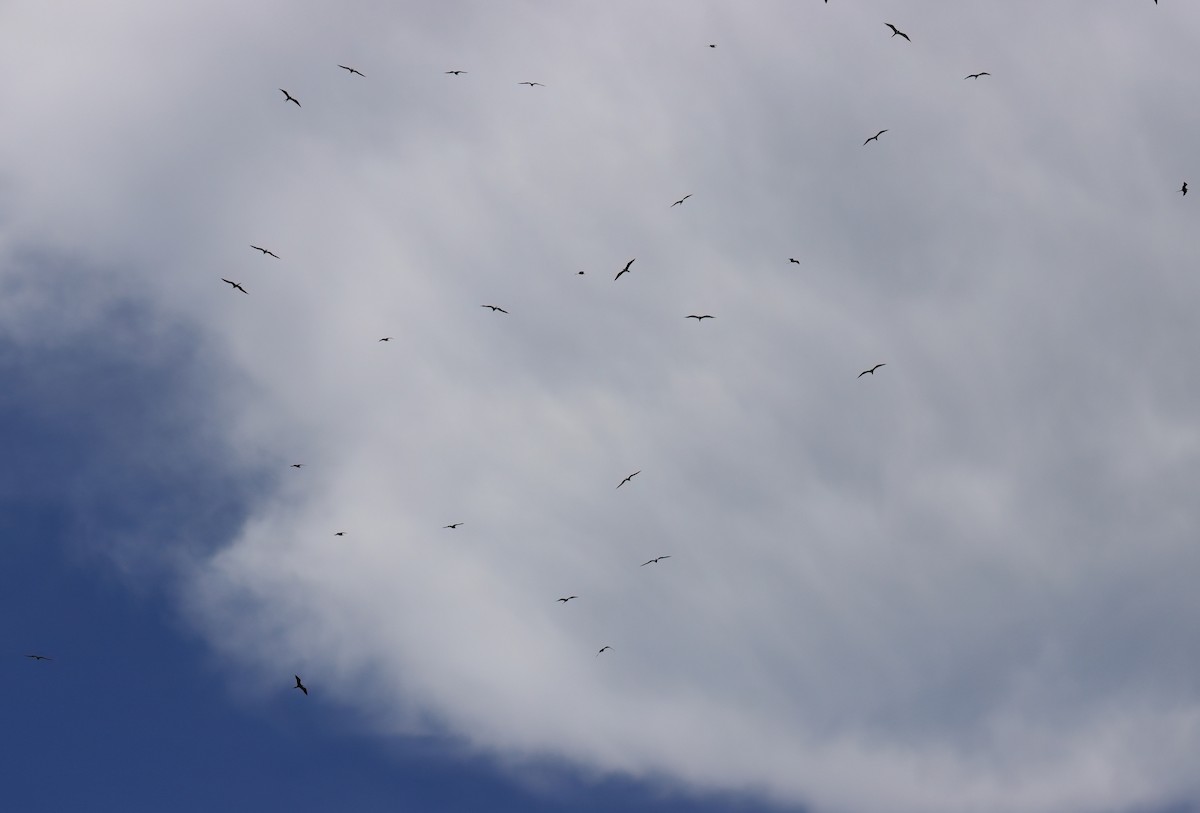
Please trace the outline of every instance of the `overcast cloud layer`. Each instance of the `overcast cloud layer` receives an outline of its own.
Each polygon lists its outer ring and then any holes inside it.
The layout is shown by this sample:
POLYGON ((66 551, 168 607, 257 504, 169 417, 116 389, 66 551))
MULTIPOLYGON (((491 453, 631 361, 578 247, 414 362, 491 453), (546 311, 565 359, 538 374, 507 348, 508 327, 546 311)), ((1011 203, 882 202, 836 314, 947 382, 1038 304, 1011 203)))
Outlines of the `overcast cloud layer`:
POLYGON ((233 537, 177 546, 162 537, 121 544, 119 562, 169 561, 194 624, 263 696, 287 689, 293 671, 386 737, 438 732, 522 770, 546 758, 695 791, 740 791, 821 811, 1102 811, 1200 800, 1199 500, 1197 196, 1177 191, 1200 174, 1195 96, 1200 9, 1184 2, 792 2, 396 3, 8 3, 0 14, 0 217, 0 331, 28 352, 87 334, 126 305, 152 313, 131 356, 163 353, 155 337, 193 340, 188 434, 171 454, 225 454, 231 485, 264 470, 272 475, 233 537))

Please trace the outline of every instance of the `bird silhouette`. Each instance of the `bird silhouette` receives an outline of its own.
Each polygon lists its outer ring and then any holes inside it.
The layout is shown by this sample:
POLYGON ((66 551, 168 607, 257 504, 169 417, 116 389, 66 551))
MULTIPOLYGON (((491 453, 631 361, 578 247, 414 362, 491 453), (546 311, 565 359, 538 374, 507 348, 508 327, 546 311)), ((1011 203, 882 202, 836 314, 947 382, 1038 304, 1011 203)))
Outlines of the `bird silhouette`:
POLYGON ((966 79, 973 79, 977 80, 980 76, 990 76, 991 74, 985 71, 977 73, 968 75, 963 78, 966 79))
POLYGON ((290 467, 298 468, 298 469, 303 467, 305 465, 301 463, 296 463, 298 464, 290 464, 290 467))
POLYGON ((445 71, 446 74, 459 75, 466 73, 468 71, 458 70, 451 70, 449 71, 445 71))
POLYGON ((791 263, 800 264, 800 261, 794 258, 789 258, 789 262, 791 263))
POLYGON ((451 524, 442 527, 445 529, 455 529, 464 523, 458 522, 451 524))
POLYGON ((365 75, 363 74, 355 68, 343 65, 338 65, 338 67, 346 70, 352 75, 356 74, 365 78, 365 75))
POLYGON ((393 337, 387 336, 389 337, 384 337, 379 339, 378 342, 387 342, 391 341, 394 337, 393 337))
POLYGON ((261 252, 264 256, 268 255, 277 259, 279 259, 279 256, 269 250, 259 246, 251 245, 250 247, 261 252))
POLYGON ((535 82, 520 82, 517 84, 523 85, 527 85, 531 87, 542 86, 546 86, 541 83, 535 82))
POLYGON ((38 654, 26 654, 25 657, 32 659, 36 661, 45 661, 54 660, 51 657, 38 654))
POLYGON ((335 534, 333 535, 340 537, 345 536, 345 532, 343 531, 338 531, 340 532, 335 532, 335 534))
POLYGON ((657 563, 663 559, 667 558, 671 558, 670 555, 663 555, 649 560, 640 566, 645 566, 653 563, 657 563))
POLYGON ((1183 183, 1180 191, 1183 196, 1186 196, 1188 189, 1188 185, 1186 181, 1183 183))
POLYGON ((566 597, 560 598, 555 601, 559 602, 564 603, 568 602, 573 599, 577 599, 578 596, 573 595, 566 597))
POLYGON ((899 35, 906 40, 912 42, 908 35, 903 32, 899 31, 893 24, 889 23, 885 23, 886 26, 890 28, 893 32, 892 37, 899 35))
POLYGON ((639 470, 628 476, 621 481, 616 488, 618 489, 626 483, 630 481, 635 476, 641 472, 639 470))
POLYGON ((307 697, 308 693, 308 690, 303 684, 299 675, 294 675, 296 683, 293 688, 300 689, 307 697))
POLYGON ((285 96, 285 103, 289 101, 295 103, 297 107, 301 107, 300 103, 285 90, 281 88, 279 89, 283 92, 285 96))
POLYGON ((671 206, 672 207, 682 204, 682 203, 693 195, 689 194, 674 202, 671 206))
POLYGON ((620 276, 630 271, 630 268, 636 258, 630 260, 620 272, 614 277, 614 281, 620 278, 620 276))
POLYGON ((493 312, 499 312, 507 314, 509 312, 502 308, 492 305, 481 305, 481 307, 488 308, 492 309, 493 312))
POLYGON ((864 146, 872 141, 878 141, 880 135, 889 131, 887 129, 883 129, 878 132, 873 136, 869 138, 865 141, 863 143, 864 146))
POLYGON ((224 278, 221 278, 223 282, 229 284, 235 289, 240 291, 245 294, 249 293, 238 283, 229 280, 224 278))
POLYGON ((704 319, 709 318, 716 318, 711 315, 707 314, 703 315, 689 315, 684 318, 692 318, 697 319, 698 323, 704 319))
POLYGON ((878 368, 883 366, 887 363, 880 363, 875 365, 871 368, 867 370, 860 372, 856 378, 860 378, 865 375, 869 373, 873 375, 878 368))
POLYGON ((597 652, 596 657, 606 651, 612 650, 611 646, 606 645, 603 647, 597 652))

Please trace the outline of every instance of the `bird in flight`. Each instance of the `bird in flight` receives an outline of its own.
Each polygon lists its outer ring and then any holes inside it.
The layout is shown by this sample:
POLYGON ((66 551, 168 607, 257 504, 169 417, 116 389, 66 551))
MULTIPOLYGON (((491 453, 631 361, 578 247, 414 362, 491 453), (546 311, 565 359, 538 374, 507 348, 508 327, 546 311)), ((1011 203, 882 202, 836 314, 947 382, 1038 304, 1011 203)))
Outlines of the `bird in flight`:
POLYGON ((968 75, 963 78, 966 79, 977 79, 982 76, 990 76, 991 74, 985 71, 977 73, 968 75))
POLYGON ((1183 183, 1180 191, 1183 196, 1186 196, 1188 189, 1188 185, 1186 181, 1183 183))
POLYGON ((880 363, 875 365, 871 368, 863 371, 858 374, 857 379, 869 373, 873 375, 878 368, 883 366, 887 363, 880 363))
POLYGON ((334 536, 345 536, 345 532, 343 531, 338 531, 340 532, 335 532, 334 536))
POLYGON ((694 318, 698 320, 698 323, 704 319, 709 318, 716 318, 711 315, 707 314, 703 315, 690 315, 684 318, 694 318))
POLYGON ((883 129, 878 132, 873 136, 869 138, 865 141, 863 143, 864 146, 872 141, 878 141, 880 135, 889 131, 887 129, 883 129))
POLYGON ((682 203, 693 195, 689 194, 671 204, 671 207, 682 204, 682 203))
POLYGON ((500 311, 499 312, 507 314, 508 312, 502 308, 492 305, 488 305, 485 304, 480 307, 489 308, 494 312, 500 311))
POLYGON ((639 470, 628 476, 621 481, 616 488, 618 489, 626 483, 630 481, 635 476, 641 472, 639 470))
POLYGON ((671 558, 670 555, 663 555, 649 560, 640 566, 645 566, 653 563, 657 563, 661 560, 667 558, 671 558))
POLYGON ((570 601, 570 600, 578 598, 578 596, 572 595, 573 596, 565 597, 557 599, 557 602, 565 603, 570 601))
POLYGON ((245 294, 249 293, 238 283, 229 280, 224 278, 221 278, 223 282, 229 284, 235 289, 240 291, 245 294))
POLYGON ((596 657, 606 651, 612 650, 611 646, 606 645, 600 649, 597 653, 596 657))
POLYGON ((338 67, 346 70, 352 75, 356 74, 365 78, 365 75, 363 74, 355 68, 343 65, 338 65, 338 67))
POLYGON ((899 31, 893 24, 889 23, 885 23, 886 26, 890 28, 893 32, 892 37, 898 35, 902 37, 906 40, 911 42, 909 36, 903 32, 899 31))
POLYGON ((622 275, 629 272, 632 265, 636 258, 630 260, 620 272, 619 271, 614 280, 614 281, 618 279, 622 275))
POLYGON ((458 522, 456 523, 450 524, 446 526, 443 526, 443 528, 448 529, 455 529, 464 523, 458 522))
POLYGON ((303 684, 299 675, 294 675, 296 683, 293 688, 300 689, 307 697, 308 693, 308 690, 303 684))
POLYGON ((252 249, 260 251, 264 256, 268 255, 277 259, 280 257, 268 249, 254 245, 250 245, 252 249))
POLYGON ((384 337, 379 339, 378 342, 387 342, 391 341, 394 337, 384 337))
POLYGON ((541 83, 535 82, 520 82, 517 84, 523 85, 527 85, 531 87, 542 86, 546 86, 541 83))
POLYGON ((51 657, 38 654, 28 654, 24 656, 37 661, 45 661, 54 660, 51 657))
POLYGON ((296 463, 298 464, 290 464, 290 467, 298 468, 298 469, 303 467, 305 465, 301 463, 296 463))
POLYGON ((283 92, 285 96, 285 103, 289 101, 295 103, 297 107, 301 107, 300 103, 285 90, 280 88, 281 92, 283 92))
POLYGON ((800 261, 794 258, 789 258, 789 262, 791 263, 800 264, 800 261))
POLYGON ((468 71, 458 70, 451 70, 449 71, 445 71, 446 74, 459 75, 466 73, 468 71))

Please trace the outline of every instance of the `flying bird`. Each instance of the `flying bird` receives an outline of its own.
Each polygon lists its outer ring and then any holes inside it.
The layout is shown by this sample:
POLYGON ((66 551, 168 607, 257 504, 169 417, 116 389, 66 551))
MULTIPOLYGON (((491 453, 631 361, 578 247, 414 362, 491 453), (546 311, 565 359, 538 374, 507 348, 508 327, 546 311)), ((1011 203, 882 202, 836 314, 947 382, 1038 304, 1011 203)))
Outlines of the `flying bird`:
POLYGON ((618 489, 626 483, 630 481, 635 476, 640 473, 640 470, 628 476, 621 481, 616 488, 618 489))
POLYGON ((869 138, 865 141, 863 143, 864 146, 872 141, 878 141, 880 135, 889 131, 886 129, 881 130, 873 136, 869 138))
POLYGON ((488 308, 492 309, 494 313, 495 312, 499 311, 499 312, 507 314, 508 312, 502 308, 492 305, 481 305, 481 307, 488 308))
POLYGON ((281 92, 283 92, 285 96, 285 103, 289 101, 295 103, 297 107, 301 107, 300 103, 285 90, 280 88, 281 92))
POLYGON ((458 522, 442 527, 445 529, 455 529, 464 523, 458 522))
POLYGON ((698 323, 704 319, 709 318, 716 318, 711 315, 707 314, 703 315, 689 315, 684 318, 694 318, 698 320, 698 323))
POLYGON ((632 265, 636 258, 630 260, 622 270, 614 277, 614 282, 622 275, 629 272, 632 265))
POLYGON ((446 74, 459 75, 466 73, 468 71, 458 70, 451 70, 449 71, 445 71, 446 74))
POLYGON ((1186 181, 1183 183, 1180 191, 1183 196, 1186 196, 1188 189, 1188 185, 1186 181))
POLYGON ((686 200, 692 196, 690 193, 679 200, 675 201, 671 206, 672 207, 682 204, 686 200))
POLYGON ((378 342, 387 342, 391 341, 394 337, 384 337, 379 339, 378 342))
POLYGON ((800 264, 800 261, 794 258, 789 258, 789 262, 791 263, 800 264))
POLYGON ((911 41, 907 34, 898 30, 893 24, 889 23, 885 23, 886 26, 890 28, 893 32, 892 37, 898 35, 902 37, 906 40, 911 42, 911 41))
POLYGON ((611 650, 613 650, 611 646, 605 645, 607 646, 602 647, 597 653, 596 657, 606 651, 611 650))
POLYGON ((298 464, 290 464, 290 467, 298 468, 298 469, 303 467, 305 465, 301 463, 296 463, 298 464))
POLYGON ((254 245, 250 245, 252 249, 260 251, 264 256, 268 255, 277 259, 280 257, 268 249, 254 245))
POLYGON ((977 73, 968 75, 963 78, 966 79, 977 79, 982 76, 990 76, 991 74, 985 71, 977 73))
POLYGON ((229 284, 235 289, 240 291, 245 294, 249 293, 238 283, 229 280, 224 278, 221 278, 223 282, 229 284))
POLYGON ((645 566, 653 563, 657 563, 663 559, 667 558, 671 558, 670 555, 663 555, 649 560, 640 566, 645 566))
POLYGON ((871 368, 867 370, 860 372, 856 378, 859 378, 869 373, 873 375, 879 367, 885 366, 885 363, 880 363, 875 365, 871 368))
POLYGON ((365 78, 365 75, 363 74, 355 68, 343 65, 338 65, 338 67, 346 70, 352 75, 356 74, 365 78))
POLYGON ((570 600, 578 598, 578 596, 572 595, 572 596, 560 598, 555 601, 565 603, 570 601, 570 600))
POLYGON ((531 87, 542 86, 546 86, 541 83, 535 82, 520 82, 517 84, 523 85, 527 85, 531 87))
POLYGON ((51 657, 38 654, 28 654, 24 656, 35 661, 45 661, 54 660, 51 657))
POLYGON ((340 537, 345 535, 345 531, 338 531, 340 532, 335 532, 334 536, 338 536, 340 537))
POLYGON ((307 697, 308 693, 308 690, 303 684, 299 675, 294 675, 296 683, 293 688, 300 689, 307 697))

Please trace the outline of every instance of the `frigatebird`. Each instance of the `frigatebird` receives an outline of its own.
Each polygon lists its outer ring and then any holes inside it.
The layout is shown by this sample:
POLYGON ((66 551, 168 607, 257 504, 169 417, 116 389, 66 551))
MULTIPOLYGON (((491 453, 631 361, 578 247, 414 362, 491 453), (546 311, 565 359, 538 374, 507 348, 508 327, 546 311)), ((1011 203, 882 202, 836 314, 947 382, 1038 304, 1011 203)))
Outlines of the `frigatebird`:
POLYGON ((340 532, 335 532, 334 536, 345 536, 345 532, 343 531, 338 531, 340 532))
POLYGON ((293 102, 299 107, 301 107, 300 103, 285 90, 280 88, 281 92, 283 92, 285 96, 285 103, 289 101, 293 102))
POLYGON ((606 645, 600 649, 597 653, 596 658, 600 654, 601 654, 605 651, 612 650, 611 646, 606 645))
POLYGON ((628 476, 621 481, 616 488, 618 489, 626 483, 630 481, 635 476, 641 472, 639 470, 628 476))
POLYGON ((481 305, 481 307, 488 308, 492 309, 494 313, 495 312, 499 311, 499 312, 507 314, 508 312, 502 308, 492 305, 488 305, 484 304, 486 305, 481 305))
POLYGON ((442 527, 445 529, 455 529, 459 526, 463 524, 462 522, 458 522, 442 527))
POLYGON ((527 85, 531 87, 540 86, 546 86, 541 83, 535 82, 520 82, 517 84, 523 85, 527 85))
POLYGON ((264 255, 268 255, 277 259, 281 258, 271 251, 262 247, 251 244, 250 246, 252 249, 260 251, 264 255))
POLYGON ((570 601, 570 600, 578 598, 578 596, 573 595, 566 597, 560 598, 555 601, 565 603, 570 601))
POLYGON ((224 278, 221 278, 223 282, 229 284, 235 289, 240 291, 245 294, 249 293, 238 283, 229 280, 224 278))
POLYGON ((791 263, 800 264, 800 261, 794 258, 789 258, 789 262, 791 263))
POLYGON ((690 315, 684 318, 694 318, 698 320, 698 323, 706 318, 716 318, 711 315, 706 314, 704 315, 690 315))
POLYGON ((296 674, 295 677, 296 685, 292 688, 300 689, 307 697, 308 693, 308 690, 303 684, 300 677, 296 674))
POLYGON ((682 204, 684 201, 693 195, 689 194, 674 202, 669 208, 682 204))
POLYGON ((24 656, 37 661, 45 661, 54 660, 51 657, 38 654, 28 654, 24 656))
POLYGON ((984 71, 977 73, 968 75, 963 78, 966 79, 977 79, 982 76, 988 76, 992 75, 988 72, 984 71))
POLYGON ((867 370, 860 372, 856 378, 865 375, 869 373, 873 375, 878 368, 883 366, 887 363, 880 363, 875 365, 871 368, 867 370))
POLYGON ((878 141, 880 135, 888 131, 887 129, 883 129, 878 132, 873 136, 869 138, 865 141, 863 143, 864 146, 872 141, 878 141))
POLYGON ((338 67, 347 70, 351 75, 356 74, 365 78, 365 75, 356 69, 355 68, 343 65, 338 65, 338 67))
POLYGON ((1186 196, 1188 189, 1188 185, 1186 181, 1183 183, 1180 191, 1183 196, 1186 196))
POLYGON ((445 74, 460 75, 465 73, 468 71, 458 70, 444 71, 445 74))
POLYGON ((303 467, 305 465, 301 463, 296 463, 298 464, 290 464, 290 467, 298 468, 298 469, 303 467))
POLYGON ((911 41, 907 34, 898 30, 893 24, 889 23, 885 23, 886 26, 892 29, 893 32, 892 37, 898 35, 902 37, 906 40, 911 42, 911 41))
POLYGON ((618 279, 622 275, 629 272, 632 264, 636 258, 630 260, 622 270, 614 277, 614 281, 618 279))
POLYGON ((384 337, 379 339, 378 342, 387 342, 391 341, 394 337, 393 337, 387 336, 389 337, 384 337))
POLYGON ((667 558, 671 558, 670 555, 663 555, 649 560, 640 566, 645 566, 653 563, 657 563, 661 560, 667 558))

